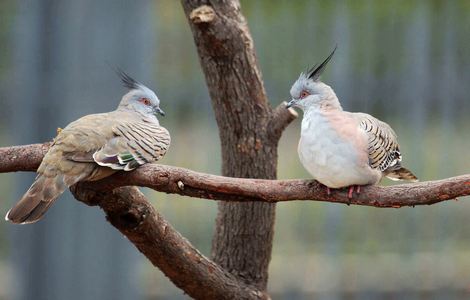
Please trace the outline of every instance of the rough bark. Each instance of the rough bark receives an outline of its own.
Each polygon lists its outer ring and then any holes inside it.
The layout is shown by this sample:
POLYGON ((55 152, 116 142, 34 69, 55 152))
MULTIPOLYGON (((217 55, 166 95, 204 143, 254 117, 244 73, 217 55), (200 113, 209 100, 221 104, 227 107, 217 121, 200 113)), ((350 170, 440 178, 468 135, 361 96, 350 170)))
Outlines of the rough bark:
MULTIPOLYGON (((182 168, 156 164, 150 164, 141 167, 131 172, 121 172, 100 181, 87 183, 88 188, 110 190, 114 188, 125 186, 138 186, 147 187, 162 192, 212 200, 221 200, 235 202, 271 202, 303 200, 308 200, 379 207, 385 208, 390 207, 396 208, 404 206, 429 205, 463 196, 470 195, 470 174, 440 180, 417 183, 404 184, 385 187, 381 186, 371 186, 363 187, 360 194, 354 194, 353 199, 348 198, 347 189, 333 189, 329 196, 324 186, 313 180, 278 180, 252 179, 225 177, 197 172, 182 168)), ((19 171, 35 171, 41 162, 43 155, 47 152, 49 143, 0 148, 0 173, 19 171)))
MULTIPOLYGON (((223 160, 222 173, 227 177, 204 174, 180 168, 160 165, 148 165, 128 173, 118 173, 99 182, 79 184, 71 188, 77 199, 89 205, 99 205, 106 213, 108 221, 119 230, 156 266, 161 269, 170 280, 192 297, 198 299, 270 299, 266 293, 267 273, 271 253, 275 208, 274 203, 278 201, 301 200, 314 200, 381 207, 394 207, 430 204, 470 194, 470 174, 444 180, 389 187, 364 187, 360 195, 348 200, 345 190, 336 190, 328 196, 324 187, 313 180, 267 180, 276 178, 277 144, 283 130, 296 116, 295 111, 284 109, 283 103, 274 110, 269 106, 256 60, 253 43, 245 21, 241 13, 238 1, 182 0, 183 6, 193 32, 201 63, 207 82, 219 128, 223 160), (220 203, 213 245, 214 263, 202 255, 162 218, 135 187, 121 187, 128 185, 146 186, 159 191, 195 197, 226 201, 220 203)), ((35 171, 48 148, 48 144, 0 148, 0 172, 35 171)))
POLYGON ((77 199, 89 205, 98 205, 105 211, 107 220, 132 242, 137 248, 177 286, 183 290, 194 299, 269 299, 268 295, 240 282, 237 278, 208 259, 195 248, 170 225, 153 207, 136 187, 123 187, 110 190, 85 183, 80 183, 70 188, 77 199))
MULTIPOLYGON (((363 188, 361 194, 349 200, 345 190, 335 190, 328 196, 323 185, 311 180, 272 180, 233 178, 200 173, 176 167, 153 164, 143 166, 132 172, 121 172, 97 182, 83 182, 71 188, 76 198, 89 205, 98 205, 105 211, 108 221, 122 233, 157 267, 177 286, 196 299, 269 299, 269 295, 253 286, 242 282, 235 276, 202 255, 164 219, 135 187, 121 187, 129 185, 145 186, 164 192, 202 198, 231 201, 257 201, 274 202, 300 199, 373 206, 378 207, 395 207, 431 204, 470 194, 470 174, 441 180, 388 187, 371 186, 363 188)), ((20 171, 35 171, 51 143, 21 146, 0 148, 0 173, 20 171)))
MULTIPOLYGON (((237 278, 204 256, 173 228, 154 208, 136 187, 121 187, 112 180, 108 182, 82 182, 70 188, 76 199, 88 205, 99 205, 106 214, 107 220, 133 243, 136 248, 145 255, 152 264, 157 267, 177 286, 194 299, 210 300, 229 299, 269 299, 268 295, 252 286, 243 283, 237 278)), ((38 144, 0 148, 0 173, 23 171, 36 171, 51 143, 38 144)), ((153 174, 152 177, 163 179, 168 177, 153 174)))
MULTIPOLYGON (((245 20, 240 11, 240 3, 235 0, 217 1, 183 0, 182 4, 193 33, 202 68, 204 72, 218 125, 222 151, 222 172, 224 176, 247 178, 263 178, 272 179, 276 178, 277 157, 277 148, 280 132, 295 116, 292 112, 284 109, 275 114, 268 103, 256 57, 253 42, 245 20), (272 126, 274 116, 279 123, 276 127, 272 126)), ((275 205, 271 203, 234 203, 220 202, 213 241, 212 254, 214 260, 227 270, 247 282, 255 285, 262 290, 266 289, 274 229, 275 205)))

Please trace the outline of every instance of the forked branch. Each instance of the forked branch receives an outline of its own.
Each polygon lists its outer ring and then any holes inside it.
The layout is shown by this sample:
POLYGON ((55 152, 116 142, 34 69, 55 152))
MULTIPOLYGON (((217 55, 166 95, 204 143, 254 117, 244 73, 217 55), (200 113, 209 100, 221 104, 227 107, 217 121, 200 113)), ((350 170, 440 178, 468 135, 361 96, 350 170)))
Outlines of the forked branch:
MULTIPOLYGON (((253 287, 246 284, 204 256, 173 228, 153 207, 136 187, 125 187, 113 188, 111 183, 105 185, 83 182, 70 188, 76 199, 88 205, 99 205, 106 214, 107 220, 123 234, 157 267, 177 286, 194 299, 270 299, 267 294, 253 287)), ((19 171, 35 171, 51 143, 30 145, 0 148, 0 173, 19 171)))
POLYGON ((270 299, 267 294, 243 283, 237 278, 204 256, 160 215, 136 187, 122 187, 112 190, 99 190, 85 183, 80 183, 70 188, 77 199, 89 205, 98 205, 105 211, 107 220, 123 234, 157 267, 178 287, 185 291, 188 295, 195 299, 207 299, 211 300, 228 299, 270 299))
MULTIPOLYGON (((364 187, 359 195, 354 195, 353 199, 348 199, 346 190, 333 190, 329 196, 324 186, 313 180, 272 180, 233 178, 201 173, 177 167, 154 164, 143 166, 132 172, 127 173, 121 172, 100 181, 87 183, 87 185, 96 189, 111 189, 123 186, 137 186, 148 187, 157 191, 213 200, 234 201, 256 201, 273 202, 299 200, 309 200, 382 207, 395 207, 423 205, 428 205, 463 196, 470 195, 470 174, 440 180, 384 187, 380 186, 372 186, 364 187)), ((0 148, 0 172, 25 171, 35 171, 47 149, 47 144, 30 145, 0 148)))
MULTIPOLYGON (((201 173, 181 168, 155 164, 143 166, 134 171, 126 173, 121 172, 100 181, 80 183, 70 188, 77 199, 89 205, 98 205, 105 211, 108 221, 122 233, 156 266, 174 283, 195 299, 270 299, 267 294, 243 283, 237 278, 204 256, 176 231, 148 202, 138 188, 128 186, 144 186, 158 191, 214 200, 237 201, 260 201, 271 202, 297 200, 313 200, 380 207, 395 207, 431 204, 470 194, 470 174, 441 180, 388 187, 371 186, 363 188, 362 193, 349 200, 345 191, 337 190, 328 195, 324 186, 312 180, 270 180, 233 178, 201 173)), ((29 145, 0 148, 0 173, 20 171, 35 171, 51 143, 29 145)))

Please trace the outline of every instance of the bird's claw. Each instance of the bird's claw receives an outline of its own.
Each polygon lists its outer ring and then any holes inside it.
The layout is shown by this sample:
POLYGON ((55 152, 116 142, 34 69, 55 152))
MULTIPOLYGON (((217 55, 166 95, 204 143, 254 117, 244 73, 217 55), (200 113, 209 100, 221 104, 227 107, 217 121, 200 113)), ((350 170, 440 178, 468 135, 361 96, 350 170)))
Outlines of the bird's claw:
POLYGON ((348 199, 352 199, 354 188, 354 186, 350 186, 349 188, 348 195, 348 199))
POLYGON ((356 189, 356 193, 359 194, 360 194, 361 190, 361 186, 359 185, 355 186, 353 185, 349 187, 348 194, 348 199, 352 199, 354 191, 355 187, 356 189))
MULTIPOLYGON (((351 185, 353 186, 349 186, 348 193, 348 199, 352 199, 353 198, 354 190, 356 190, 356 193, 359 194, 360 194, 361 190, 361 186, 359 185, 351 185)), ((328 186, 324 186, 326 187, 327 195, 328 196, 332 195, 331 194, 331 190, 328 186)))

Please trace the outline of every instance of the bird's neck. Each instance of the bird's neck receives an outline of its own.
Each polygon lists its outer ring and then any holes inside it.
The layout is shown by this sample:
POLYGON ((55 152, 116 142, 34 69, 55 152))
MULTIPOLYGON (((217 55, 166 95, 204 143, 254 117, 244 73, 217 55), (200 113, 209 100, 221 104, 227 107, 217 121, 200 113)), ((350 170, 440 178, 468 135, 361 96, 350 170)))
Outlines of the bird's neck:
POLYGON ((326 112, 343 111, 342 107, 335 95, 335 97, 334 98, 330 98, 319 103, 320 104, 310 106, 310 107, 305 110, 304 115, 310 115, 321 114, 326 112))
POLYGON ((134 109, 132 107, 129 103, 123 103, 121 100, 121 102, 118 106, 116 110, 119 111, 128 112, 134 109))
POLYGON ((137 110, 135 110, 132 106, 128 105, 119 105, 117 109, 117 111, 126 113, 145 121, 145 122, 152 123, 159 125, 159 122, 157 117, 153 114, 144 112, 137 110))
POLYGON ((327 96, 325 98, 320 104, 320 109, 323 111, 333 111, 338 110, 336 111, 341 111, 343 110, 338 98, 337 97, 333 90, 331 90, 331 93, 327 96))
POLYGON ((343 110, 338 100, 336 99, 337 100, 333 102, 329 102, 321 103, 319 108, 320 110, 325 112, 328 111, 341 111, 343 110))

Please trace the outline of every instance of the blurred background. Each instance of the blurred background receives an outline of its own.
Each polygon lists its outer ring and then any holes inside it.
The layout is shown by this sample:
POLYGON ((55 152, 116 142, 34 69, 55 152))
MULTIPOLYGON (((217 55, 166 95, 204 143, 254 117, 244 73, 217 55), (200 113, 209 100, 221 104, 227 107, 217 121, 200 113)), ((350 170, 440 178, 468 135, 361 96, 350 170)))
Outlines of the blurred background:
MULTIPOLYGON (((301 71, 325 58, 337 43, 339 49, 322 78, 336 90, 345 110, 368 112, 389 123, 399 135, 405 165, 424 181, 470 173, 470 1, 377 1, 369 0, 347 1, 244 1, 241 6, 252 32, 266 88, 273 106, 289 98, 290 86, 301 71)), ((162 163, 217 174, 221 173, 218 132, 191 33, 179 1, 71 0, 0 0, 0 146, 51 141, 57 129, 86 114, 114 110, 125 91, 110 66, 119 66, 156 91, 168 115, 160 121, 172 133, 172 147, 162 163)), ((426 207, 382 209, 311 202, 278 203, 274 250, 270 270, 269 289, 275 299, 470 299, 470 198, 460 199, 426 207)), ((101 211, 76 202, 67 191, 39 224, 18 227, 0 221, 0 299, 186 299, 185 295, 176 288, 123 237, 106 222, 101 211)), ((163 194, 145 190, 155 207, 202 252, 209 256, 216 209, 215 202, 163 194)), ((279 146, 279 179, 309 177, 299 163, 296 152, 300 120, 296 120, 285 132, 279 146)), ((34 174, 0 174, 0 214, 4 214, 31 184, 34 174)))

